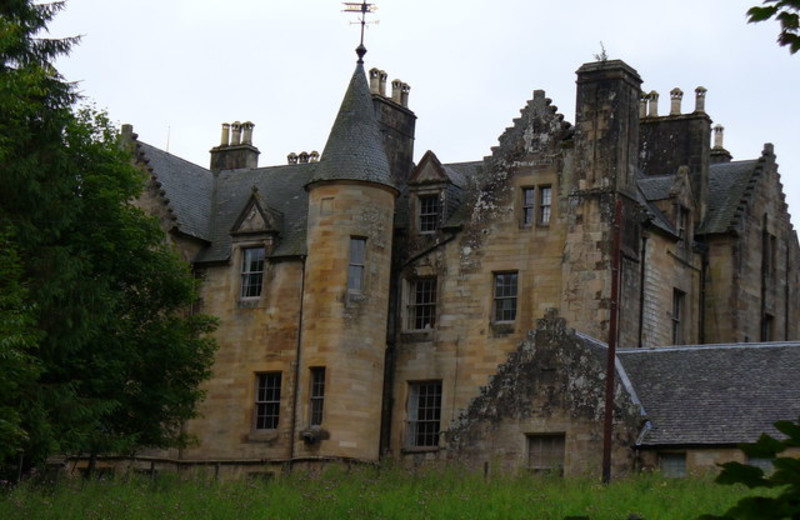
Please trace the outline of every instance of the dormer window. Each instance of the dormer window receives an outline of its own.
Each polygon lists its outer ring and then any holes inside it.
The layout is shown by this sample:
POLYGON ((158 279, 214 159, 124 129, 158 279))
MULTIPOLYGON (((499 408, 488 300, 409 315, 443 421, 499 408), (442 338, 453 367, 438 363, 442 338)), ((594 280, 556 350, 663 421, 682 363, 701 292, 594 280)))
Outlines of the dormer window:
POLYGON ((418 195, 418 229, 420 233, 432 233, 438 230, 440 218, 440 203, 438 194, 418 195))
POLYGON ((240 294, 241 298, 256 298, 260 296, 262 290, 264 270, 265 247, 252 247, 243 249, 242 260, 241 283, 241 289, 240 294))

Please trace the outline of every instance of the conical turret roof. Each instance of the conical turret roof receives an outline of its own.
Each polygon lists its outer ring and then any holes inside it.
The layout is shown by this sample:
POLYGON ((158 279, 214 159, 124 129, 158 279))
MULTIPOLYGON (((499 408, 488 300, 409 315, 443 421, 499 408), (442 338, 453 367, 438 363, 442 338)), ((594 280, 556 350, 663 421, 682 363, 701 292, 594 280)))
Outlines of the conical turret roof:
POLYGON ((323 181, 350 180, 376 183, 396 188, 393 182, 383 140, 374 112, 372 100, 363 66, 359 60, 330 133, 318 166, 314 175, 309 184, 323 181))

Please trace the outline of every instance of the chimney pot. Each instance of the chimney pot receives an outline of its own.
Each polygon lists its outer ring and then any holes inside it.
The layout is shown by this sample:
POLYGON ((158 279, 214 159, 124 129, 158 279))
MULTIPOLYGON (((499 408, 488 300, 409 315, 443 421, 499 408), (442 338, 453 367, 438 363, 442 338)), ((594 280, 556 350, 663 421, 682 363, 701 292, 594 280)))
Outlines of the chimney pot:
POLYGON ((228 146, 229 142, 230 130, 230 124, 226 123, 223 123, 222 126, 220 145, 222 147, 228 146))
POLYGON ((695 89, 696 97, 695 112, 705 112, 705 98, 707 91, 703 86, 699 86, 695 89))
POLYGON ((714 133, 714 149, 724 149, 723 143, 724 131, 724 126, 718 124, 713 127, 714 133))
POLYGON ((309 161, 313 163, 314 162, 318 162, 320 155, 318 151, 315 150, 311 152, 309 156, 309 161))
POLYGON ((381 70, 379 72, 379 89, 378 94, 386 98, 386 86, 388 75, 385 71, 381 70))
POLYGON ((287 158, 288 164, 297 164, 298 160, 298 155, 293 152, 289 154, 288 154, 287 158))
POLYGON ((671 104, 670 115, 681 115, 681 104, 683 95, 683 91, 676 87, 670 93, 671 100, 671 104))
POLYGON ((230 145, 235 146, 241 144, 242 126, 241 122, 237 121, 231 124, 232 135, 231 136, 230 145))
POLYGON ((309 161, 309 155, 307 152, 303 151, 298 155, 299 163, 302 164, 307 164, 309 161))
POLYGON ((242 124, 242 144, 248 145, 252 145, 252 139, 253 129, 255 125, 252 122, 248 121, 242 124))
POLYGON ((409 95, 411 87, 406 83, 402 83, 401 88, 401 105, 405 107, 409 107, 408 106, 409 95))
POLYGON ((649 93, 649 117, 658 117, 658 104, 659 94, 654 90, 649 93))
POLYGON ((371 94, 379 94, 380 90, 380 76, 381 72, 378 68, 373 68, 369 70, 370 90, 371 94))
POLYGON ((392 80, 392 101, 396 102, 396 103, 400 104, 402 95, 401 92, 402 82, 398 79, 392 80))

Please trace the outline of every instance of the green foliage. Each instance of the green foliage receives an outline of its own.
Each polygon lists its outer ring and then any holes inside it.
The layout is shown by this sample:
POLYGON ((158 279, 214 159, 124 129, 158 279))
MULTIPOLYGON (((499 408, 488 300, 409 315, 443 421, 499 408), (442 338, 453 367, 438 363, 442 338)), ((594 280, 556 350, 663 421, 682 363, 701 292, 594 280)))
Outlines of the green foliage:
POLYGON ((800 0, 764 0, 764 6, 756 6, 749 9, 747 13, 749 23, 755 23, 765 21, 773 18, 779 22, 781 26, 781 31, 777 40, 781 46, 787 46, 792 54, 796 53, 800 48, 800 0))
POLYGON ((467 520, 562 520, 568 517, 587 517, 593 520, 621 520, 631 518, 682 520, 693 517, 702 505, 726 507, 748 492, 742 487, 722 488, 705 479, 665 479, 651 475, 638 475, 603 485, 593 478, 558 478, 527 475, 484 477, 455 468, 408 471, 396 468, 352 467, 331 467, 320 473, 313 474, 295 469, 291 475, 277 475, 271 480, 208 482, 197 480, 182 480, 176 475, 161 475, 152 480, 122 477, 118 480, 81 482, 63 480, 51 490, 26 484, 0 495, 0 518, 11 520, 27 518, 63 520, 112 518, 120 520, 146 519, 239 520, 257 519, 384 520, 450 519, 467 520))
POLYGON ((733 462, 722 464, 722 471, 716 479, 717 484, 742 484, 752 489, 761 488, 773 490, 772 496, 753 496, 743 498, 722 516, 704 515, 699 520, 773 520, 786 519, 795 520, 800 518, 800 459, 789 456, 777 456, 789 448, 800 448, 800 422, 780 421, 774 425, 787 438, 779 439, 763 434, 755 444, 743 446, 743 451, 750 457, 765 458, 773 460, 774 471, 767 475, 761 468, 749 465, 733 462))
POLYGON ((73 89, 50 64, 56 57, 67 52, 76 39, 52 40, 37 37, 64 4, 34 4, 29 0, 10 0, 0 4, 0 203, 0 243, 3 247, 0 289, 0 379, 0 420, 0 470, 10 468, 9 456, 21 449, 28 465, 40 462, 53 452, 91 455, 129 452, 141 446, 162 447, 186 444, 179 425, 195 414, 195 406, 202 395, 197 386, 209 375, 215 343, 206 337, 215 325, 211 318, 189 312, 195 297, 195 279, 167 242, 156 221, 131 204, 143 188, 144 176, 131 162, 107 116, 90 108, 76 109, 73 89))

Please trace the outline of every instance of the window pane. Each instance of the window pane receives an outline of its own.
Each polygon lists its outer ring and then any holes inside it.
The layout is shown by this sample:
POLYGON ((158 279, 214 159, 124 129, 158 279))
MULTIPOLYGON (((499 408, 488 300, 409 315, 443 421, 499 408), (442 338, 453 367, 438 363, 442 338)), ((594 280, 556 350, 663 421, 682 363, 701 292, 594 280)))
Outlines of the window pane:
POLYGON ((263 281, 265 250, 262 246, 257 248, 248 248, 243 250, 243 253, 240 297, 245 298, 258 297, 261 293, 263 281))
POLYGON ((272 429, 277 428, 279 422, 280 406, 281 372, 273 373, 258 374, 256 378, 257 389, 256 394, 255 413, 256 419, 255 429, 272 429))
POLYGON ((419 209, 419 232, 433 232, 438 228, 439 222, 439 197, 437 193, 433 195, 423 195, 418 197, 419 209))
POLYGON ((347 286, 348 290, 358 292, 363 291, 363 280, 366 250, 366 239, 362 238, 350 238, 350 257, 348 269, 348 277, 347 286))
POLYGON ((540 218, 539 223, 543 225, 549 224, 551 211, 551 187, 540 187, 540 218))
POLYGON ((314 367, 310 369, 311 378, 310 399, 310 425, 322 425, 324 404, 325 384, 325 367, 314 367))
POLYGON ((494 296, 494 321, 514 321, 516 316, 517 304, 517 273, 495 273, 494 296))
POLYGON ((441 413, 441 393, 442 389, 440 380, 435 382, 411 383, 409 389, 409 408, 407 413, 408 421, 408 441, 411 446, 420 447, 434 447, 439 445, 439 440, 441 413))
POLYGON ((523 188, 522 221, 523 225, 529 225, 533 223, 534 214, 535 188, 523 188))
POLYGON ((436 303, 436 277, 428 277, 415 280, 409 283, 409 288, 411 292, 408 307, 408 328, 416 330, 423 329, 430 329, 435 325, 436 303))

